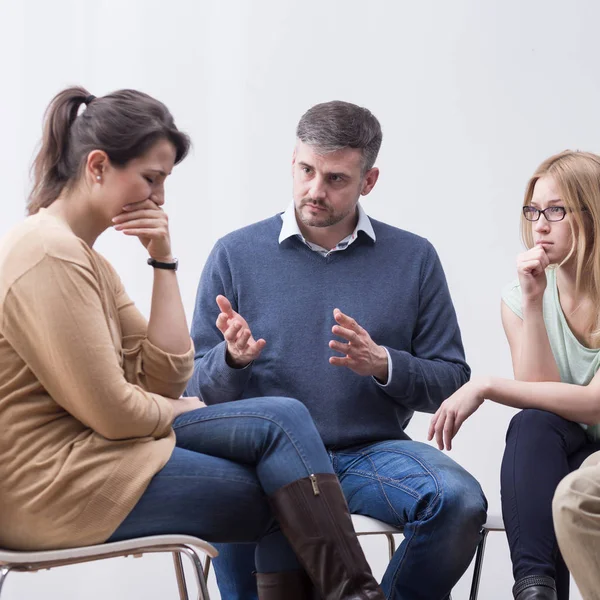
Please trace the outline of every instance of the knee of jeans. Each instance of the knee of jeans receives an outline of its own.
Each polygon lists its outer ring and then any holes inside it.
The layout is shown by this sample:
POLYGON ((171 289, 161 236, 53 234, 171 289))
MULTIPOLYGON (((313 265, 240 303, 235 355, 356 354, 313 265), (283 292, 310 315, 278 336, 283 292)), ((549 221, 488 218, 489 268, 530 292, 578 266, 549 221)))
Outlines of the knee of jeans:
POLYGON ((512 418, 509 425, 506 438, 508 440, 518 432, 522 426, 529 431, 535 430, 540 432, 545 430, 549 432, 554 431, 556 427, 565 421, 563 418, 551 412, 538 409, 523 409, 512 418))
POLYGON ((269 402, 269 410, 279 423, 300 423, 307 422, 313 424, 311 416, 306 406, 301 402, 293 398, 285 397, 273 397, 264 399, 269 402))
POLYGON ((442 493, 439 511, 443 514, 444 518, 451 519, 456 527, 463 531, 470 531, 477 535, 485 523, 487 516, 487 500, 479 483, 475 478, 464 470, 459 477, 455 477, 445 485, 442 493))

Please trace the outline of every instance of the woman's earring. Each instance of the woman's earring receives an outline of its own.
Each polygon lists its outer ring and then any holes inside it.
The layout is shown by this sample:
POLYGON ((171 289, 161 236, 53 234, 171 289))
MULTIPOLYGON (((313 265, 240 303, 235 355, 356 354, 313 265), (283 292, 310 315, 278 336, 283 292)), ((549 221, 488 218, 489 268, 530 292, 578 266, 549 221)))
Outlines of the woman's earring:
POLYGON ((99 175, 96 176, 97 181, 100 181, 101 180, 101 176, 99 175))

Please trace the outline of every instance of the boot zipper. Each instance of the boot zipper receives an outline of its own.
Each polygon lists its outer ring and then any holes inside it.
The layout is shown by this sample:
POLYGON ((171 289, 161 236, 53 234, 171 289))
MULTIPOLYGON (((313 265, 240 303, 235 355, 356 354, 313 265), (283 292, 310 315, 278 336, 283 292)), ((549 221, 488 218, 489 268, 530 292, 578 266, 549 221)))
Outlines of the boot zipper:
POLYGON ((315 474, 311 474, 309 477, 311 481, 314 495, 316 496, 320 494, 320 492, 317 479, 315 474))

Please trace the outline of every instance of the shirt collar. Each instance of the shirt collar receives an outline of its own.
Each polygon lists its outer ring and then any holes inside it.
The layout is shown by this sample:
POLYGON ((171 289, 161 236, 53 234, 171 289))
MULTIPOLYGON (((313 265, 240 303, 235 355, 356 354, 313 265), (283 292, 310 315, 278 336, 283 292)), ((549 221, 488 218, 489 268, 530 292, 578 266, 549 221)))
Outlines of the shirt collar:
MULTIPOLYGON (((282 226, 278 241, 280 243, 287 239, 296 235, 300 237, 304 241, 306 241, 300 230, 296 219, 294 203, 292 202, 288 207, 285 212, 281 214, 282 222, 282 226)), ((363 231, 367 235, 375 242, 376 236, 370 220, 360 203, 357 204, 358 214, 358 222, 352 235, 357 236, 359 231, 363 231)))

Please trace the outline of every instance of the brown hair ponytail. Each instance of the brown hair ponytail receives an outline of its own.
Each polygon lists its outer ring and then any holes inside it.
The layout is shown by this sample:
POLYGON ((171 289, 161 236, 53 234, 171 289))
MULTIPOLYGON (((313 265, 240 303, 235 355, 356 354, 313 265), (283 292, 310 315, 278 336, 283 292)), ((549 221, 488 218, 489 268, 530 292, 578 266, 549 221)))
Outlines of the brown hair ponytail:
POLYGON ((43 134, 40 148, 34 161, 32 169, 34 183, 27 208, 29 214, 35 214, 40 208, 49 206, 58 196, 69 179, 69 175, 66 161, 70 127, 77 116, 79 109, 89 94, 83 87, 73 87, 64 90, 54 97, 45 113, 43 134))
POLYGON ((114 167, 123 167, 132 159, 140 157, 159 139, 166 139, 174 145, 176 152, 176 164, 183 160, 189 150, 190 142, 188 136, 178 130, 170 113, 164 104, 144 93, 134 90, 121 90, 97 99, 82 87, 69 87, 55 96, 46 110, 41 145, 32 167, 33 186, 27 205, 27 212, 31 215, 54 202, 64 189, 78 179, 89 153, 94 150, 105 151, 114 167), (78 115, 81 104, 87 104, 86 109, 78 115))

